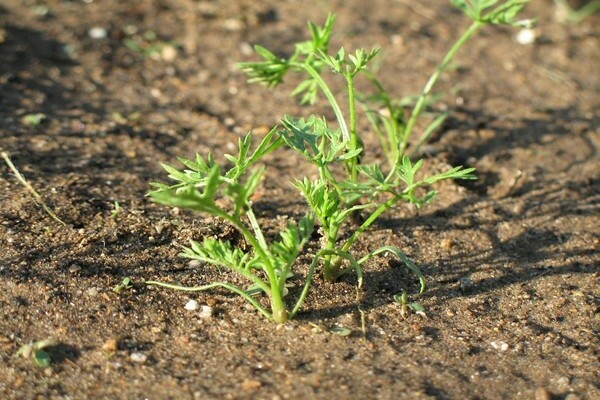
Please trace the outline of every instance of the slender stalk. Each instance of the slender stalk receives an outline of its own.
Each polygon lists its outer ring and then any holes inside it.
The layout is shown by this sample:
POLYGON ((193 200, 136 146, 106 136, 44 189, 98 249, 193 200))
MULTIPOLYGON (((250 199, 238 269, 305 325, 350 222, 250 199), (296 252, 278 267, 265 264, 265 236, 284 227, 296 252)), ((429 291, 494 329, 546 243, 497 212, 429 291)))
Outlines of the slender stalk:
MULTIPOLYGON (((399 196, 395 196, 379 206, 362 224, 351 236, 340 249, 344 252, 347 252, 363 232, 369 228, 371 224, 375 222, 379 216, 393 206, 397 202, 400 197, 399 196)), ((334 281, 346 271, 340 271, 342 260, 339 256, 333 262, 329 268, 329 273, 324 270, 324 278, 329 281, 334 281)))
POLYGON ((53 211, 51 208, 46 205, 41 196, 31 185, 23 176, 14 165, 10 159, 9 154, 3 151, 0 154, 0 155, 4 160, 7 165, 12 171, 15 175, 18 181, 29 191, 33 198, 34 202, 41 206, 46 213, 53 219, 61 224, 61 225, 66 226, 66 223, 61 220, 53 211))
POLYGON ((350 136, 349 131, 344 118, 342 111, 333 94, 325 82, 317 71, 311 66, 307 64, 303 64, 294 62, 296 63, 291 63, 292 66, 303 69, 316 81, 318 85, 321 89, 331 106, 333 110, 345 140, 350 140, 350 136))
POLYGON ((431 76, 425 86, 412 112, 404 130, 397 161, 399 161, 406 149, 408 142, 417 119, 420 115, 425 107, 426 101, 438 79, 449 64, 458 51, 473 34, 485 24, 479 21, 474 21, 469 27, 455 43, 447 53, 442 61, 431 76))
MULTIPOLYGON (((357 150, 360 146, 360 142, 356 132, 356 111, 355 100, 354 77, 348 70, 345 74, 347 84, 348 92, 350 132, 350 141, 349 143, 351 151, 357 150)), ((350 174, 350 181, 357 181, 357 173, 358 155, 348 161, 348 166, 350 174)))
POLYGON ((193 292, 196 291, 203 291, 211 289, 217 287, 223 287, 241 296, 249 302, 253 306, 262 314, 268 318, 277 321, 274 314, 272 315, 265 309, 253 298, 240 288, 234 285, 222 282, 217 282, 210 284, 201 286, 191 287, 165 283, 157 281, 146 281, 145 283, 148 285, 152 285, 164 287, 176 290, 193 292))
MULTIPOLYGON (((283 323, 287 321, 288 315, 283 298, 281 289, 278 278, 267 247, 265 242, 265 248, 261 245, 260 240, 255 238, 239 219, 224 212, 222 218, 232 223, 240 232, 253 248, 262 261, 264 266, 264 270, 267 276, 271 289, 270 297, 272 310, 272 317, 275 322, 279 323, 283 323)), ((253 212, 248 215, 252 225, 253 212)), ((258 226, 255 218, 254 223, 258 226)), ((264 236, 262 240, 264 244, 264 236)))

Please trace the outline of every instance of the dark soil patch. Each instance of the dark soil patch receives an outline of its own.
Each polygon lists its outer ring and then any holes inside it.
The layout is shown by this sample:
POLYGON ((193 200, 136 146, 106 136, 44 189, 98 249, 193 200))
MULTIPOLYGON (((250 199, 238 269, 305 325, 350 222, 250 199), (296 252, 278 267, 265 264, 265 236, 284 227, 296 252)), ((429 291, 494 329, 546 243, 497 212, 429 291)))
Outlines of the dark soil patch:
MULTIPOLYGON (((444 183, 437 202, 420 212, 403 205, 377 224, 356 250, 361 253, 388 243, 403 248, 426 273, 429 289, 421 299, 428 316, 412 315, 404 321, 392 296, 404 289, 415 293, 415 278, 392 260, 368 264, 359 307, 367 313, 366 340, 362 336, 353 276, 333 285, 317 280, 299 318, 281 327, 268 323, 240 299, 218 291, 193 296, 145 287, 141 282, 152 278, 198 285, 222 274, 216 270, 195 267, 180 258, 175 243, 210 235, 231 236, 229 229, 208 218, 152 204, 144 197, 150 181, 164 179, 159 163, 213 150, 220 159, 247 129, 262 135, 286 113, 306 115, 283 91, 245 85, 245 77, 234 68, 236 61, 251 59, 249 44, 258 43, 282 52, 304 35, 306 20, 322 21, 328 10, 339 14, 334 46, 384 48, 381 78, 396 96, 418 93, 430 72, 467 23, 447 2, 331 1, 283 2, 160 0, 117 1, 7 0, 0 5, 0 148, 10 153, 14 163, 68 226, 59 226, 42 211, 6 167, 0 177, 0 398, 197 399, 220 398, 303 399, 319 398, 600 399, 600 255, 600 115, 600 19, 597 15, 573 27, 556 22, 550 0, 533 0, 527 12, 540 18, 536 43, 526 46, 516 44, 512 30, 487 28, 460 53, 455 71, 446 75, 439 88, 452 117, 430 147, 430 167, 465 164, 477 167, 480 180, 467 184, 444 183), (48 350, 55 362, 45 371, 14 355, 22 344, 51 337, 58 343, 48 350), (142 46, 176 42, 176 54, 150 55, 124 46, 128 37, 142 46), (208 321, 183 308, 191 297, 216 310, 208 321), (23 125, 22 116, 42 112, 46 117, 38 127, 23 125), (351 328, 354 334, 340 338, 326 330, 338 324, 351 328), (135 286, 116 295, 111 288, 130 276, 135 286), (106 37, 92 38, 88 32, 97 26, 106 30, 106 37), (116 338, 116 351, 110 356, 101 347, 116 338), (115 219, 110 215, 117 200, 123 209, 115 219), (141 39, 148 30, 156 34, 157 40, 141 39)), ((268 158, 268 174, 257 206, 263 225, 274 228, 304 212, 302 202, 288 183, 304 165, 292 152, 280 151, 268 158)))

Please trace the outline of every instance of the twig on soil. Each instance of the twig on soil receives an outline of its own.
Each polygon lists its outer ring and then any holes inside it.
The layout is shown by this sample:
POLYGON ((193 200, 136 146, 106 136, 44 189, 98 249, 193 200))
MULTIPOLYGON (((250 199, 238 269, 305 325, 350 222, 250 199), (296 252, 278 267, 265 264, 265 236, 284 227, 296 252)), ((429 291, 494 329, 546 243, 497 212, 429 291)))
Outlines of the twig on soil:
POLYGON ((8 153, 2 151, 0 154, 9 168, 15 175, 17 179, 30 193, 35 203, 41 206, 51 218, 58 222, 64 226, 67 224, 61 220, 45 203, 42 198, 22 175, 14 165, 10 159, 8 153))

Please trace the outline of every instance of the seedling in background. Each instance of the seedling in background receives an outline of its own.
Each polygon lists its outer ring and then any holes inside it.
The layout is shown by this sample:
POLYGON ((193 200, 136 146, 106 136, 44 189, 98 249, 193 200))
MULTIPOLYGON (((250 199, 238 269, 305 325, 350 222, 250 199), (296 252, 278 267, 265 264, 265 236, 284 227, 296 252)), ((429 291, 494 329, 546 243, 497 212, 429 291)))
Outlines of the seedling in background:
POLYGON ((131 284, 131 280, 129 277, 125 277, 122 282, 114 287, 113 288, 113 292, 118 293, 120 293, 125 290, 131 289, 134 286, 131 284))
POLYGON ((52 362, 50 355, 43 349, 54 345, 55 341, 51 339, 41 340, 43 341, 32 342, 27 344, 20 347, 16 355, 31 360, 35 365, 41 368, 45 368, 49 366, 52 362))
POLYGON ((575 24, 579 23, 586 18, 599 11, 600 11, 600 0, 594 0, 590 1, 583 5, 578 9, 571 7, 567 0, 554 0, 563 21, 570 23, 575 24))
MULTIPOLYGON (((286 116, 282 122, 282 129, 277 132, 290 147, 306 157, 320 171, 317 180, 302 179, 296 183, 324 230, 325 249, 339 249, 347 253, 359 237, 379 216, 399 202, 406 201, 421 207, 431 201, 437 193, 432 190, 420 191, 439 181, 450 179, 475 179, 472 168, 455 167, 441 173, 423 177, 417 176, 423 161, 411 161, 418 150, 443 123, 445 116, 436 117, 420 135, 412 149, 410 144, 416 122, 430 100, 433 87, 458 51, 472 35, 482 27, 489 24, 503 24, 522 27, 531 27, 532 20, 517 20, 516 17, 528 0, 486 0, 476 1, 451 0, 452 4, 462 10, 473 22, 448 52, 429 79, 407 118, 399 103, 393 101, 373 74, 367 68, 379 51, 359 49, 349 54, 342 48, 333 55, 328 50, 335 17, 330 14, 321 28, 309 21, 310 40, 296 44, 294 53, 288 58, 281 58, 259 45, 254 48, 264 61, 239 63, 239 67, 249 76, 249 82, 257 82, 272 88, 282 83, 287 72, 301 73, 306 78, 290 94, 300 96, 300 104, 314 104, 320 92, 325 96, 335 115, 338 129, 330 128, 324 119, 312 115, 305 119, 286 116), (363 165, 361 158, 364 152, 363 142, 357 131, 357 124, 355 79, 363 75, 375 86, 375 96, 360 95, 366 109, 366 114, 380 140, 380 145, 388 160, 389 169, 385 170, 378 164, 363 165), (348 120, 323 77, 326 69, 345 80, 347 92, 348 120), (339 243, 340 230, 352 215, 358 212, 367 213, 364 221, 344 243, 339 243), (375 115, 368 101, 377 101, 386 108, 387 112, 375 115), (337 163, 344 163, 346 174, 340 178, 334 172, 337 163)), ((326 259, 323 271, 325 279, 333 281, 353 268, 342 267, 342 260, 334 256, 326 259)), ((386 251, 374 251, 371 255, 388 252, 400 255, 403 261, 408 259, 399 249, 386 246, 386 251)), ((425 289, 420 271, 413 263, 404 263, 417 274, 421 282, 421 291, 425 289)))
POLYGON ((408 318, 409 310, 414 312, 418 314, 425 315, 425 310, 422 304, 418 302, 409 302, 407 293, 403 290, 401 294, 397 294, 393 296, 395 302, 401 305, 401 309, 400 314, 404 319, 408 318))
POLYGON ((45 114, 41 113, 36 113, 34 114, 28 114, 24 116, 23 116, 21 120, 24 125, 37 127, 38 126, 47 118, 45 114))
POLYGON ((111 218, 116 219, 119 215, 121 211, 121 208, 119 203, 117 202, 119 201, 114 201, 113 205, 113 209, 111 212, 111 218))

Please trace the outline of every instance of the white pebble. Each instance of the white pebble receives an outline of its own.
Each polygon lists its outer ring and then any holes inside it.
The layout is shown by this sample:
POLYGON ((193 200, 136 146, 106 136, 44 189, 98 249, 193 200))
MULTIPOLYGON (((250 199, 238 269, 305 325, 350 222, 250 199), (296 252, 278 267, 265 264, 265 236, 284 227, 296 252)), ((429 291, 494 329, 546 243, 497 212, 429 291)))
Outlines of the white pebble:
POLYGON ((93 39, 103 39, 107 37, 107 30, 101 27, 93 27, 88 31, 88 35, 93 39))
POLYGON ((507 343, 500 341, 494 341, 490 343, 493 348, 502 352, 508 350, 509 346, 507 343))
POLYGON ((536 39, 537 36, 535 30, 531 29, 521 29, 518 33, 516 37, 516 41, 520 44, 524 45, 528 45, 534 43, 536 39))
POLYGON ((189 300, 185 305, 185 309, 189 311, 194 311, 199 309, 199 303, 195 300, 189 300))
POLYGON ((131 353, 130 358, 132 362, 139 363, 144 363, 146 362, 148 357, 144 354, 139 352, 133 352, 135 353, 131 353))
POLYGON ((207 305, 203 305, 201 308, 201 312, 199 313, 199 317, 203 319, 208 319, 212 317, 213 313, 213 308, 207 305))

